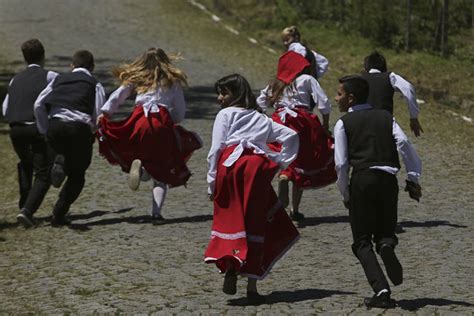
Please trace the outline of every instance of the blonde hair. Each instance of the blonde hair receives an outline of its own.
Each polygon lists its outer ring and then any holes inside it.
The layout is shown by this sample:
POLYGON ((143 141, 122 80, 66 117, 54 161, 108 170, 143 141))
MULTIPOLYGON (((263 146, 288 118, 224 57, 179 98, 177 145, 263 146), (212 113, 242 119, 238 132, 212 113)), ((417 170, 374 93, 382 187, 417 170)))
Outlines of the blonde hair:
POLYGON ((299 42, 301 37, 300 33, 297 28, 296 26, 290 26, 283 29, 282 34, 284 36, 288 36, 292 37, 295 41, 299 42))
POLYGON ((143 93, 162 87, 168 88, 177 82, 184 85, 187 85, 187 76, 183 71, 175 67, 171 62, 173 60, 182 59, 179 54, 168 56, 161 48, 150 48, 144 53, 129 64, 124 64, 117 67, 113 70, 113 75, 119 79, 122 85, 132 85, 137 93, 143 93))

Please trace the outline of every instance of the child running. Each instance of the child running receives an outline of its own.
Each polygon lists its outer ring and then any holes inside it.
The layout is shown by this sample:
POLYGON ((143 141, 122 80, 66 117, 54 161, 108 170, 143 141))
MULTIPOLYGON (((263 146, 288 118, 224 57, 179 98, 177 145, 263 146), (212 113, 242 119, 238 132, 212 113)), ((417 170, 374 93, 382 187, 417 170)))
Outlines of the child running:
POLYGON ((153 180, 153 192, 152 221, 156 225, 164 221, 161 211, 168 188, 184 185, 192 174, 185 164, 194 150, 202 147, 202 142, 196 134, 176 125, 184 120, 186 108, 182 85, 187 85, 186 74, 170 62, 178 57, 169 57, 161 48, 150 48, 130 64, 125 64, 115 69, 113 74, 121 81, 121 86, 112 93, 105 105, 101 108, 103 115, 100 119, 100 127, 98 133, 100 153, 112 164, 119 164, 124 172, 129 172, 129 185, 132 190, 137 190, 141 182, 150 176, 153 180), (110 117, 128 97, 136 93, 135 107, 128 119, 118 122, 111 122, 110 117))
POLYGON ((214 214, 210 241, 205 254, 205 263, 215 263, 221 272, 225 273, 223 292, 231 295, 236 293, 237 273, 248 277, 247 296, 248 304, 259 304, 264 302, 265 298, 257 292, 257 281, 265 278, 272 266, 299 238, 298 232, 281 205, 272 187, 271 182, 279 168, 286 168, 296 157, 299 144, 296 132, 280 124, 274 122, 259 111, 250 87, 245 78, 237 74, 233 74, 220 79, 216 82, 215 86, 221 108, 214 123, 211 148, 208 157, 209 169, 207 179, 209 186, 210 199, 214 201, 214 214), (272 142, 279 142, 282 148, 280 152, 273 152, 266 145, 272 142))
POLYGON ((301 36, 299 31, 296 26, 290 26, 285 28, 282 32, 282 41, 283 45, 287 48, 287 51, 293 51, 301 55, 306 58, 311 65, 309 73, 311 75, 316 79, 320 79, 328 70, 329 62, 327 58, 322 55, 317 53, 301 43, 301 36))
POLYGON ((333 151, 333 141, 328 132, 331 107, 328 98, 320 86, 317 80, 308 74, 310 70, 310 63, 298 53, 291 51, 282 55, 279 61, 277 78, 272 81, 261 93, 257 100, 258 105, 263 108, 271 106, 276 109, 272 117, 274 121, 289 127, 298 133, 300 145, 297 159, 287 168, 280 173, 279 180, 279 198, 285 208, 289 205, 289 181, 293 181, 292 198, 292 209, 289 214, 294 221, 304 221, 304 215, 299 211, 299 207, 304 189, 319 188, 334 182, 337 178, 334 170, 333 151), (317 115, 311 112, 311 100, 316 104, 323 117, 322 126, 317 115))

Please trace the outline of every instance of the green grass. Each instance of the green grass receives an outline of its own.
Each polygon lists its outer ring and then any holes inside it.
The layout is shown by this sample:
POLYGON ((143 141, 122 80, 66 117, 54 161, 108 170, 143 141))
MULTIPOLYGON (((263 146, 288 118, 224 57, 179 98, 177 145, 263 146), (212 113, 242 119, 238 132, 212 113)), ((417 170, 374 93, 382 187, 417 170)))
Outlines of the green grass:
MULTIPOLYGON (((311 47, 327 57, 330 62, 330 71, 323 81, 335 81, 337 77, 351 73, 358 73, 362 71, 364 57, 376 49, 385 55, 389 69, 401 75, 414 84, 417 89, 420 98, 432 102, 448 105, 458 110, 462 100, 474 100, 474 70, 473 47, 468 45, 463 47, 456 56, 446 59, 431 53, 416 51, 418 52, 409 53, 376 47, 372 42, 357 35, 343 32, 336 27, 328 27, 315 21, 308 20, 298 24, 303 40, 311 47), (445 97, 439 98, 435 97, 440 94, 445 97)), ((272 24, 270 16, 275 13, 275 9, 270 5, 266 6, 254 0, 245 0, 226 4, 225 8, 218 5, 218 1, 212 0, 200 0, 211 11, 224 18, 226 23, 237 26, 238 30, 279 51, 283 50, 280 40, 281 27, 272 24)), ((461 34, 452 37, 453 45, 470 39, 470 34, 461 34)))

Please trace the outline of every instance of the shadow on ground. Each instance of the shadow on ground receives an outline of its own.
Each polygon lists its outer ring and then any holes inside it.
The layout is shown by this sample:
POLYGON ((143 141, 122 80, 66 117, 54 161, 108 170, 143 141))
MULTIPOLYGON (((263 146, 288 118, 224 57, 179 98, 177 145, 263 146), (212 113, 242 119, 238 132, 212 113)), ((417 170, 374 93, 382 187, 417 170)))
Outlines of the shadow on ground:
MULTIPOLYGON (((91 222, 83 223, 72 223, 69 228, 82 231, 86 231, 91 229, 91 226, 98 226, 111 225, 123 223, 136 224, 152 224, 153 222, 151 216, 147 215, 142 215, 138 216, 134 216, 117 218, 105 219, 91 222)), ((204 222, 212 220, 212 215, 197 215, 193 216, 168 219, 156 225, 164 225, 181 223, 185 223, 204 222)), ((74 220, 74 218, 72 217, 69 219, 74 220)))
POLYGON ((397 305, 404 310, 411 311, 415 311, 426 306, 438 306, 436 307, 455 305, 469 307, 474 306, 473 304, 467 302, 459 301, 455 301, 447 299, 424 298, 416 298, 418 299, 407 300, 403 300, 397 301, 397 305))
MULTIPOLYGON (((265 304, 287 303, 291 303, 309 300, 316 300, 321 299, 335 295, 351 295, 356 293, 351 292, 347 292, 334 290, 316 289, 304 289, 306 290, 286 291, 275 291, 265 296, 265 304)), ((228 300, 228 305, 237 306, 244 306, 249 305, 245 296, 241 298, 228 300)))
MULTIPOLYGON (((431 221, 420 222, 412 221, 403 221, 398 223, 396 233, 403 233, 407 231, 403 228, 416 228, 421 227, 428 228, 433 227, 446 226, 456 228, 465 228, 469 227, 465 225, 453 224, 448 221, 444 220, 433 220, 431 221)), ((349 216, 323 216, 321 217, 306 217, 303 222, 298 223, 298 228, 304 228, 310 226, 317 226, 323 224, 349 223, 349 216)))

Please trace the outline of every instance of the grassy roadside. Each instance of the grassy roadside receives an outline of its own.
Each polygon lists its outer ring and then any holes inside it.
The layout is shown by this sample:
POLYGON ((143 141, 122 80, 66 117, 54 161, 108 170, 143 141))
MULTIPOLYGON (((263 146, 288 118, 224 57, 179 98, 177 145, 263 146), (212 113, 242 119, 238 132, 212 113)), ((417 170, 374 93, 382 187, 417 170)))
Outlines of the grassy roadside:
MULTIPOLYGON (((305 21, 298 25, 302 34, 303 40, 330 60, 330 77, 336 77, 344 74, 361 72, 363 64, 363 58, 376 48, 386 56, 389 68, 408 79, 416 86, 420 98, 430 102, 444 105, 471 116, 474 114, 474 92, 472 88, 474 84, 474 62, 472 58, 461 60, 454 57, 447 59, 423 52, 406 53, 377 47, 369 41, 353 34, 347 34, 340 31, 335 27, 327 27, 314 21, 305 21)), ((281 28, 275 28, 267 17, 274 14, 275 9, 252 0, 239 1, 231 3, 226 3, 225 7, 216 0, 201 0, 200 2, 213 12, 237 27, 240 31, 279 52, 282 50, 280 39, 281 28)))

